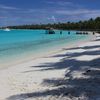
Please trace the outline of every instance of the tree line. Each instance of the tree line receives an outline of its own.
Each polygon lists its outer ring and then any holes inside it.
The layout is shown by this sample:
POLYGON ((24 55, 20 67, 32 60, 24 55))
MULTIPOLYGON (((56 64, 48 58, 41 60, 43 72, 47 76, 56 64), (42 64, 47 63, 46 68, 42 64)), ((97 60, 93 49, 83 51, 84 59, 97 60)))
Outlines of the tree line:
POLYGON ((47 29, 45 28, 50 27, 55 29, 68 30, 83 30, 96 31, 100 31, 100 17, 96 17, 98 18, 92 19, 92 18, 88 20, 76 22, 72 22, 60 23, 60 22, 52 24, 48 23, 50 24, 36 24, 26 25, 12 26, 8 26, 8 28, 15 29, 47 29))

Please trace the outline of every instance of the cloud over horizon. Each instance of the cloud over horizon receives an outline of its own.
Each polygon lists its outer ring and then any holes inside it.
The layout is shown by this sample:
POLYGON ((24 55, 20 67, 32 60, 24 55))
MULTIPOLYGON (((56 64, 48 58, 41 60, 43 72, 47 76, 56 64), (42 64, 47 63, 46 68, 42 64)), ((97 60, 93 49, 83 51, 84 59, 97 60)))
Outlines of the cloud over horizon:
MULTIPOLYGON (((90 2, 90 0, 85 1, 77 0, 62 0, 64 1, 58 0, 45 0, 41 1, 37 0, 37 1, 32 0, 28 1, 22 2, 19 0, 18 0, 15 2, 14 2, 11 0, 13 2, 7 2, 7 0, 1 0, 0 2, 0 26, 7 25, 18 25, 22 24, 45 23, 63 22, 72 21, 87 20, 85 19, 94 18, 100 16, 100 10, 99 6, 95 6, 93 2, 90 2), (6 1, 6 3, 1 2, 2 1, 6 1), (24 2, 24 6, 22 3, 24 2), (48 19, 49 17, 49 21, 48 19), (56 20, 57 18, 57 22, 56 20)), ((99 0, 98 2, 95 2, 95 4, 100 4, 99 0)))

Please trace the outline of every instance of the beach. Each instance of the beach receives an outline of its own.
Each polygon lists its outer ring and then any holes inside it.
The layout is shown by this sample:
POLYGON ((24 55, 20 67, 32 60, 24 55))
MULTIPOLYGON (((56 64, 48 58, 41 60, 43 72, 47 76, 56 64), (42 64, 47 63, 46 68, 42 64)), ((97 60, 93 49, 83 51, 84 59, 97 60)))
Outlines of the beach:
POLYGON ((58 52, 57 52, 35 59, 14 65, 0 70, 0 100, 100 100, 100 35, 96 33, 96 37, 91 40, 85 42, 79 43, 78 44, 68 48, 69 47, 64 47, 58 52))
POLYGON ((76 31, 70 31, 70 35, 69 36, 67 29, 65 32, 63 29, 62 34, 58 33, 60 32, 59 30, 55 30, 56 34, 48 35, 50 34, 45 34, 45 30, 22 30, 20 29, 16 30, 16 29, 8 31, 0 30, 0 69, 16 65, 16 64, 21 63, 27 61, 31 61, 29 60, 34 59, 42 57, 46 55, 54 53, 60 51, 61 49, 62 48, 66 46, 67 47, 72 46, 77 43, 91 40, 91 39, 93 35, 87 34, 89 35, 76 35, 76 31), (69 45, 70 44, 72 45, 69 45))

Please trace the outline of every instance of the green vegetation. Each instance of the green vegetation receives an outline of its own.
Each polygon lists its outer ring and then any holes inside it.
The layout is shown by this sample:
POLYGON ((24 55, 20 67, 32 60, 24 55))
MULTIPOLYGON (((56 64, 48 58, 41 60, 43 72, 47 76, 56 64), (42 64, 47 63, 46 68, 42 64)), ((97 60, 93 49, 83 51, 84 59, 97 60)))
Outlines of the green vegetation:
POLYGON ((71 30, 83 30, 96 31, 100 31, 100 17, 96 17, 98 18, 92 19, 92 18, 86 21, 72 22, 62 23, 58 22, 60 23, 48 24, 38 24, 32 25, 34 24, 30 25, 26 25, 14 26, 8 26, 8 28, 15 29, 46 29, 46 27, 51 27, 55 29, 71 30))

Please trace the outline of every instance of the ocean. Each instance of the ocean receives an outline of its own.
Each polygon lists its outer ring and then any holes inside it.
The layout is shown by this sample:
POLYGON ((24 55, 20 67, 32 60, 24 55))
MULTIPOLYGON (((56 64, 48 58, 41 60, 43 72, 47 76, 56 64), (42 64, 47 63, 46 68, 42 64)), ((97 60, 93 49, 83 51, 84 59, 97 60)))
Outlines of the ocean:
POLYGON ((11 64, 14 64, 14 62, 24 61, 24 59, 28 59, 37 57, 37 56, 41 55, 43 56, 44 54, 54 50, 62 46, 62 47, 66 45, 66 47, 73 44, 73 43, 83 40, 87 40, 89 39, 89 35, 75 35, 76 31, 70 31, 70 34, 68 34, 68 31, 62 31, 62 33, 61 35, 59 30, 55 30, 55 34, 46 34, 45 30, 14 30, 8 31, 0 30, 0 67, 7 66, 11 64))

